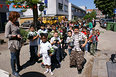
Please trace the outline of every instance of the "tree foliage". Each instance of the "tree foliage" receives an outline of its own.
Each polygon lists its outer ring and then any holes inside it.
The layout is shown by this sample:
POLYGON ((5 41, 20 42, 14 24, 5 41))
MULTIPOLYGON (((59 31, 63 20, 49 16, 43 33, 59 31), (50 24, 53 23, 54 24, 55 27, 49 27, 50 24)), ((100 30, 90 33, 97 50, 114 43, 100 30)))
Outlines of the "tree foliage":
POLYGON ((42 2, 40 1, 42 0, 6 0, 6 3, 10 5, 11 4, 13 3, 14 4, 13 7, 16 8, 22 8, 23 9, 22 12, 26 11, 27 8, 31 8, 33 11, 33 18, 34 20, 33 19, 35 26, 37 26, 38 18, 38 11, 37 4, 40 4, 42 6, 38 8, 41 10, 39 11, 43 11, 44 10, 44 6, 42 2))
POLYGON ((93 10, 91 13, 87 13, 84 17, 84 19, 86 19, 90 18, 91 19, 96 18, 96 11, 93 10))
MULTIPOLYGON (((6 3, 9 4, 14 3, 14 5, 18 6, 18 5, 23 6, 23 5, 28 6, 31 8, 33 7, 33 4, 43 3, 39 0, 6 0, 6 3)), ((21 7, 19 7, 19 8, 20 8, 21 7)))
POLYGON ((116 9, 116 0, 94 0, 94 2, 97 8, 102 11, 103 14, 105 15, 109 14, 107 15, 112 16, 114 15, 113 12, 115 7, 116 9))

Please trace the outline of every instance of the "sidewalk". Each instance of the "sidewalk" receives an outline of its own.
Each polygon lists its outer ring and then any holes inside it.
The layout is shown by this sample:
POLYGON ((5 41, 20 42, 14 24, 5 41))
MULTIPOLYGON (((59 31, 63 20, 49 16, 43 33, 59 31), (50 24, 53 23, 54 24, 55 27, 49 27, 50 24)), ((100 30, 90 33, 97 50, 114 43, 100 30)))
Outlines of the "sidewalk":
MULTIPOLYGON (((75 68, 70 68, 69 65, 69 60, 70 62, 68 54, 65 59, 65 61, 62 61, 61 66, 61 68, 56 69, 52 72, 54 72, 54 75, 52 77, 90 77, 91 73, 91 68, 90 68, 92 65, 93 57, 88 54, 87 53, 85 57, 87 60, 87 64, 86 62, 85 67, 81 75, 78 75, 77 69, 75 68)), ((45 75, 43 73, 46 69, 41 68, 41 64, 39 63, 37 63, 33 65, 28 67, 27 68, 22 70, 20 73, 22 76, 23 77, 32 77, 32 76, 33 75, 36 75, 34 76, 33 77, 40 77, 38 76, 43 77, 51 77, 51 76, 49 73, 45 75), (31 76, 30 74, 32 74, 31 76)), ((2 51, 0 56, 0 69, 2 69, 9 72, 10 73, 11 73, 10 64, 10 55, 9 50, 5 51, 2 51)), ((29 59, 29 46, 28 45, 24 46, 21 50, 20 57, 21 65, 22 65, 28 61, 29 59)))
MULTIPOLYGON (((39 63, 33 64, 35 65, 30 66, 25 69, 24 69, 19 73, 23 76, 22 77, 107 77, 107 73, 106 62, 109 61, 110 54, 114 53, 115 50, 116 52, 116 50, 115 46, 116 42, 115 40, 116 36, 113 35, 116 35, 116 32, 108 31, 105 30, 100 28, 99 25, 100 24, 96 24, 99 26, 95 27, 99 29, 104 32, 102 33, 101 34, 99 40, 98 50, 99 49, 102 51, 98 51, 96 55, 96 57, 94 57, 87 53, 86 55, 85 53, 85 57, 87 61, 87 63, 86 63, 84 68, 82 74, 78 75, 77 69, 75 68, 70 68, 69 65, 70 60, 69 59, 69 55, 67 55, 65 59, 61 63, 61 68, 56 69, 52 72, 54 72, 54 74, 55 75, 51 76, 49 73, 45 75, 43 73, 46 69, 41 68, 41 64, 39 63)), ((7 47, 6 45, 5 50, 1 50, 1 47, 0 50, 0 69, 2 69, 10 73, 13 73, 11 72, 10 63, 10 52, 7 47)), ((20 57, 21 65, 22 65, 28 61, 29 59, 30 54, 29 53, 29 45, 25 45, 27 46, 23 46, 21 50, 20 57)))
POLYGON ((116 41, 115 40, 116 36, 113 35, 116 35, 116 32, 108 31, 107 31, 104 29, 100 28, 100 26, 97 26, 96 29, 99 29, 101 32, 101 36, 100 34, 98 49, 102 51, 98 51, 95 58, 94 57, 94 62, 92 72, 92 77, 108 77, 108 73, 107 69, 106 62, 108 62, 111 56, 111 54, 116 53, 116 51, 115 47, 116 41))

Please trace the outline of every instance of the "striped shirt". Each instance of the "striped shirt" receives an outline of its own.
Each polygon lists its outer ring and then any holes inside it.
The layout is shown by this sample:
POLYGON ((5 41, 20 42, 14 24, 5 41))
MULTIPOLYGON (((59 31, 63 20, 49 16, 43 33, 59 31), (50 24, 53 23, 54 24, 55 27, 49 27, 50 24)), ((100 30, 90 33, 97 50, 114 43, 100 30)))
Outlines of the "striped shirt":
POLYGON ((78 51, 82 51, 79 45, 79 41, 85 40, 87 38, 86 35, 85 35, 81 32, 78 33, 80 34, 75 34, 72 36, 74 41, 74 48, 71 50, 73 50, 76 51, 74 50, 78 51))

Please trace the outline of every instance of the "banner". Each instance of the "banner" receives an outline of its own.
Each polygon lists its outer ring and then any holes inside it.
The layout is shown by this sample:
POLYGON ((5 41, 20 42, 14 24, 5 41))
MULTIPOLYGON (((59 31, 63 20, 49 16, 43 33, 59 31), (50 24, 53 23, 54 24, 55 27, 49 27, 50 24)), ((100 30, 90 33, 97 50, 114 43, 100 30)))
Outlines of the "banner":
POLYGON ((3 4, 0 4, 0 8, 4 7, 3 6, 3 4))
POLYGON ((9 6, 11 5, 1 4, 0 3, 0 8, 4 7, 3 6, 3 5, 7 7, 9 10, 9 6))
POLYGON ((11 5, 6 5, 9 10, 9 6, 11 5))

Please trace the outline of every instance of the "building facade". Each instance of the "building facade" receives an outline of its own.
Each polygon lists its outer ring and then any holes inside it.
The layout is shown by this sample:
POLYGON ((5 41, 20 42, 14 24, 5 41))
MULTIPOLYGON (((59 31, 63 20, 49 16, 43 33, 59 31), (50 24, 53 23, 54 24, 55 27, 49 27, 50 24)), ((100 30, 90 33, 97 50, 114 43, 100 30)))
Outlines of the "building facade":
POLYGON ((86 11, 87 13, 91 13, 93 11, 97 12, 96 13, 96 18, 98 19, 105 18, 105 14, 104 16, 103 13, 98 9, 87 9, 86 11))
POLYGON ((43 11, 46 11, 46 14, 43 15, 50 16, 68 16, 68 5, 69 1, 67 0, 47 0, 48 2, 48 7, 43 11))
MULTIPOLYGON (((67 0, 43 0, 43 4, 44 3, 46 8, 44 10, 42 14, 43 17, 44 16, 68 16, 68 5, 69 1, 67 0)), ((32 9, 27 9, 27 11, 22 14, 26 17, 32 17, 33 15, 32 9)), ((39 10, 39 3, 38 5, 38 15, 40 15, 41 13, 39 10)))
POLYGON ((78 18, 82 18, 86 15, 86 11, 79 7, 71 3, 69 3, 69 9, 68 7, 69 12, 68 10, 69 14, 69 20, 78 19, 78 18))
POLYGON ((98 9, 94 9, 96 12, 96 18, 101 19, 101 18, 105 18, 105 14, 104 16, 103 13, 98 9))
MULTIPOLYGON (((64 16, 68 18, 70 20, 78 18, 81 18, 85 16, 86 15, 86 11, 83 9, 71 3, 69 3, 69 0, 43 0, 43 4, 44 3, 46 8, 44 10, 42 13, 42 16, 46 16, 44 17, 49 16, 64 16)), ((27 9, 27 11, 22 14, 26 17, 33 17, 33 13, 31 9, 27 9)), ((38 15, 40 15, 39 7, 39 3, 38 6, 38 15)))
POLYGON ((0 31, 4 31, 5 29, 5 22, 7 22, 7 13, 9 10, 6 5, 5 2, 7 0, 0 0, 0 5, 3 7, 0 7, 0 31))

